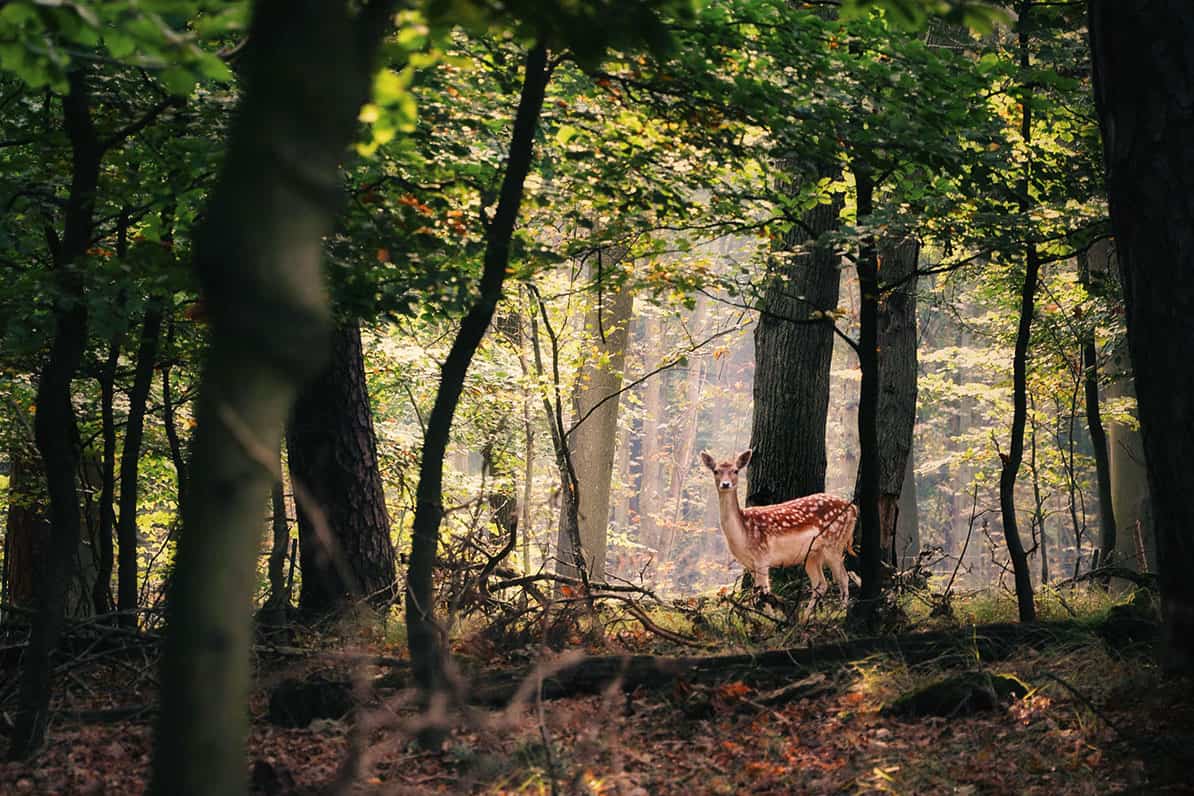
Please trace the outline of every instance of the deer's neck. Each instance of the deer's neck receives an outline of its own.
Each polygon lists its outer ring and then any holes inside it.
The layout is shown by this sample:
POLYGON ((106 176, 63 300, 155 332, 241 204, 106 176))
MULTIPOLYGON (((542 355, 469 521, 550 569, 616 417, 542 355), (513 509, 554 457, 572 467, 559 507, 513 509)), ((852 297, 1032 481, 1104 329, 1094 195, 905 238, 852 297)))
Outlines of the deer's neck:
POLYGON ((736 552, 743 550, 747 547, 748 538, 742 511, 739 504, 738 494, 736 489, 725 491, 719 491, 720 520, 722 529, 732 550, 736 552))

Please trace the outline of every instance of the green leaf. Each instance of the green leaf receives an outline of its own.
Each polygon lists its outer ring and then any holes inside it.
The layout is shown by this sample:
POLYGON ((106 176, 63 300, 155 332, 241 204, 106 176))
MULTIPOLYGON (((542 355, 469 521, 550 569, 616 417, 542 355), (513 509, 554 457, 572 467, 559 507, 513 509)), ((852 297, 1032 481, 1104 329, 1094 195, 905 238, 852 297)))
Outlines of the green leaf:
POLYGON ((189 96, 195 87, 196 79, 193 73, 186 69, 176 66, 166 67, 158 76, 169 92, 178 96, 189 96))

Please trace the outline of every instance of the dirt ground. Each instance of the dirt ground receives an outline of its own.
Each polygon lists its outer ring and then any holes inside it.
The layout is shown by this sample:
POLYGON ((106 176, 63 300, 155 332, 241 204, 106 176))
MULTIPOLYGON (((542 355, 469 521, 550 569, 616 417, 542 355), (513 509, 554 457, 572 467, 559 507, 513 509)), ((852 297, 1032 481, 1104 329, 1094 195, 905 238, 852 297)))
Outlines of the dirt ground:
MULTIPOLYGON (((1044 650, 1026 649, 986 670, 1017 675, 1031 688, 1028 695, 1005 707, 974 715, 900 720, 880 712, 893 699, 948 673, 934 664, 913 667, 888 655, 833 666, 814 675, 812 695, 784 704, 764 705, 771 695, 739 681, 704 685, 679 679, 666 689, 628 693, 614 687, 601 695, 536 702, 502 713, 474 710, 451 716, 453 730, 439 751, 424 750, 412 739, 410 693, 386 691, 367 712, 370 730, 354 744, 349 722, 319 718, 300 730, 272 726, 266 719, 266 688, 296 669, 294 663, 262 673, 254 700, 248 764, 257 793, 327 793, 354 747, 361 752, 359 774, 340 792, 391 794, 444 793, 525 794, 764 794, 889 793, 1020 794, 1194 793, 1194 689, 1188 681, 1163 678, 1148 656, 1120 656, 1093 634, 1088 643, 1044 650)), ((0 763, 0 793, 135 794, 144 791, 151 752, 152 717, 111 721, 102 713, 79 716, 79 711, 153 703, 152 668, 107 662, 70 671, 61 708, 75 711, 51 726, 49 745, 29 763, 0 763)))

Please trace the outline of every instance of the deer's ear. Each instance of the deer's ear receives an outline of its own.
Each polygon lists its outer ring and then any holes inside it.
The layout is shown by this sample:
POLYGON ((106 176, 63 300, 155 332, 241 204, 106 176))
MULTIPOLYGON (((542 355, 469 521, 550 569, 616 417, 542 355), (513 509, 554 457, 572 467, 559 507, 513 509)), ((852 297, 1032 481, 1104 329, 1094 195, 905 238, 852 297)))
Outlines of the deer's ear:
POLYGON ((700 458, 702 462, 709 470, 716 470, 716 463, 712 456, 706 451, 702 451, 700 454, 700 458))
POLYGON ((748 449, 738 454, 736 461, 736 468, 741 469, 746 468, 752 458, 753 450, 748 449))

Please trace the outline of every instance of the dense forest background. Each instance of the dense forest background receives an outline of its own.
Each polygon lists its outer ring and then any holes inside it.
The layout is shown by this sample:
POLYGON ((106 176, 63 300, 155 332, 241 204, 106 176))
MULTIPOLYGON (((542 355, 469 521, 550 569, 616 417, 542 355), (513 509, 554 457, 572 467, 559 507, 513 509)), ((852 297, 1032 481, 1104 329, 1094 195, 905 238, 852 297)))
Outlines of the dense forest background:
MULTIPOLYGON (((1062 637, 1075 661, 1096 653, 1108 693, 1190 671, 1188 419, 1189 201, 1191 11, 1162 2, 785 2, 403 3, 8 0, 0 3, 0 506, 3 519, 0 712, 14 762, 53 752, 61 721, 156 723, 157 743, 131 788, 163 793, 244 792, 246 739, 260 740, 244 706, 276 699, 275 674, 334 660, 335 677, 308 678, 311 718, 338 720, 377 697, 367 666, 390 668, 405 699, 399 735, 441 752, 470 701, 532 698, 497 686, 503 676, 538 684, 540 758, 523 788, 555 791, 567 778, 543 715, 545 676, 569 689, 653 688, 675 653, 711 688, 714 714, 830 693, 797 652, 787 673, 741 664, 733 655, 829 643, 863 682, 910 682, 858 662, 894 643, 941 666, 948 635, 1043 649, 1062 637), (773 573, 776 596, 759 597, 720 529, 724 507, 699 453, 724 460, 751 448, 739 493, 746 506, 765 506, 824 491, 856 503, 851 607, 799 621, 796 608, 816 598, 797 566, 773 573), (1131 639, 1073 640, 1107 618, 1128 616, 1131 639), (760 691, 767 677, 810 684, 798 697, 760 691), (641 668, 604 669, 601 656, 635 652, 641 668)), ((1170 782, 1139 749, 1111 766, 1062 767, 1075 789, 1170 782)), ((365 786, 370 723, 344 723, 332 789, 365 786)), ((1071 700, 1122 741, 1129 725, 1104 715, 1113 703, 1053 673, 1048 700, 1071 700)), ((475 771, 444 786, 519 790, 475 771)), ((10 769, 12 782, 44 783, 24 761, 10 769)), ((855 773, 809 792, 882 781, 855 773)), ((792 769, 756 775, 791 788, 792 769)), ((1029 697, 1022 717, 1052 715, 1029 697)), ((862 691, 837 679, 833 699, 862 691)))

